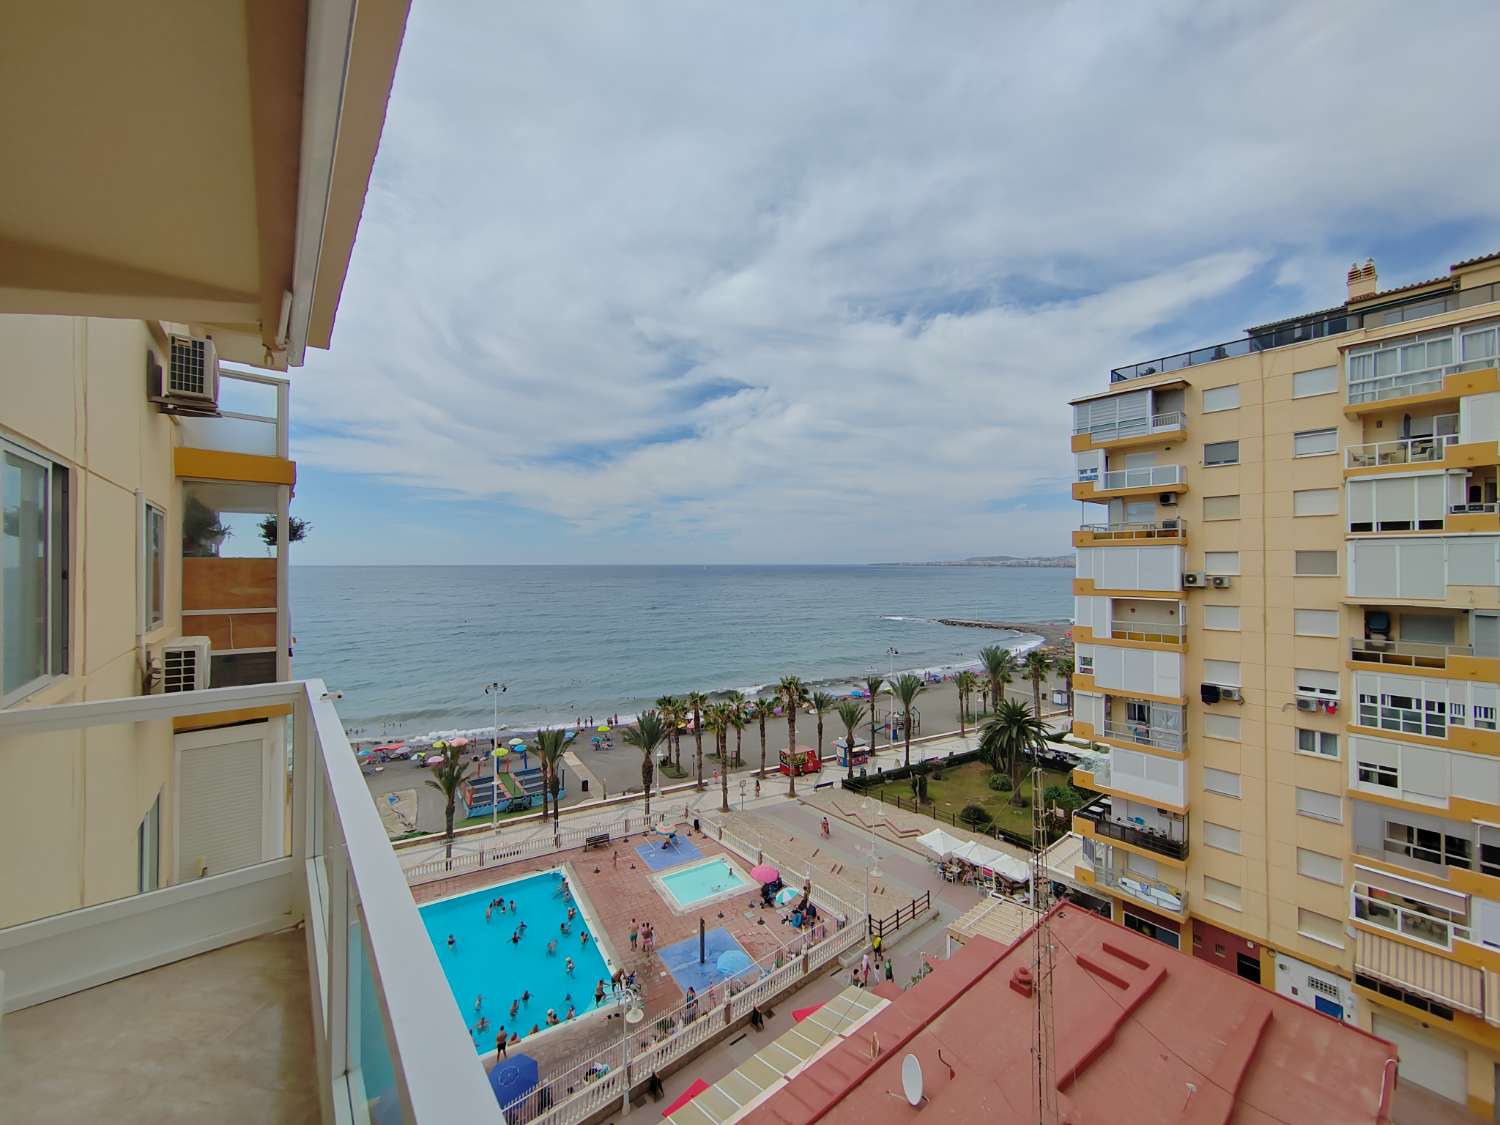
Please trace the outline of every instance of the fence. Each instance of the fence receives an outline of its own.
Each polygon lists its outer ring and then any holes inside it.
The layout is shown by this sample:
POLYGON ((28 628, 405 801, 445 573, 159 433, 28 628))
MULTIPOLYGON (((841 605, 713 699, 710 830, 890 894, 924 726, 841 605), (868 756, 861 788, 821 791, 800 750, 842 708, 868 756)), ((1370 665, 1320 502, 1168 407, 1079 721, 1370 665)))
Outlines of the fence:
POLYGON ((900 907, 890 915, 881 919, 867 918, 867 930, 872 935, 878 936, 884 941, 887 932, 896 932, 904 923, 913 921, 921 914, 930 909, 931 899, 929 890, 919 898, 914 897, 908 906, 900 907))
MULTIPOLYGON (((476 846, 471 844, 456 847, 452 858, 441 854, 445 849, 440 846, 435 849, 439 854, 435 858, 410 865, 406 869, 408 883, 412 885, 580 847, 592 836, 608 833, 614 838, 645 830, 647 823, 642 814, 634 814, 577 828, 568 828, 555 834, 537 835, 524 839, 489 841, 476 846)), ((668 817, 667 809, 661 809, 661 817, 668 817)))

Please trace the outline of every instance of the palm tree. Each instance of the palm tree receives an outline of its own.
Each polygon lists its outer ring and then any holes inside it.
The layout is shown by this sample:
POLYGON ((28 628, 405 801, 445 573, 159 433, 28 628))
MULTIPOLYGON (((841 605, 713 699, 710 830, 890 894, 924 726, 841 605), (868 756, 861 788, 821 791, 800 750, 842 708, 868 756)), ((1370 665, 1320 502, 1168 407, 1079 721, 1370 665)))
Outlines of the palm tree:
POLYGON ((796 729, 798 709, 807 699, 806 688, 798 676, 785 676, 779 683, 777 692, 786 710, 786 719, 788 727, 788 759, 789 797, 796 797, 795 782, 798 767, 796 729))
POLYGON ((711 704, 704 713, 704 725, 715 737, 715 748, 719 755, 722 790, 721 812, 729 813, 728 792, 728 766, 727 737, 730 724, 728 718, 729 707, 722 704, 711 704))
POLYGON ((1058 674, 1064 683, 1065 693, 1067 697, 1067 709, 1069 718, 1072 718, 1074 711, 1072 688, 1073 677, 1075 672, 1075 664, 1072 656, 1063 656, 1058 658, 1055 667, 1058 674))
MULTIPOLYGON (((536 738, 537 753, 542 765, 544 791, 550 790, 552 798, 553 821, 556 826, 560 815, 558 798, 561 786, 560 772, 558 765, 567 745, 565 732, 560 729, 545 729, 538 732, 536 738)), ((546 818, 545 791, 544 793, 543 820, 546 818)))
POLYGON ((762 697, 756 699, 752 706, 752 716, 758 721, 760 740, 760 774, 764 776, 767 766, 767 735, 766 724, 768 719, 774 717, 775 709, 775 697, 762 697))
POLYGON ((1012 787, 1012 802, 1017 805, 1024 804, 1020 792, 1020 766, 1022 758, 1028 754, 1033 756, 1046 745, 1046 727, 1030 710, 1024 702, 1007 700, 1001 704, 995 716, 986 723, 981 732, 980 752, 995 770, 1005 768, 1009 775, 1012 787))
POLYGON ((680 725, 685 717, 686 711, 679 697, 666 695, 656 700, 656 708, 667 729, 667 739, 675 763, 680 769, 680 725))
POLYGON ((911 764, 910 755, 911 731, 913 706, 916 698, 925 691, 925 684, 921 677, 910 673, 903 673, 891 687, 896 700, 902 706, 903 716, 903 731, 905 746, 905 765, 909 768, 911 764))
POLYGON ((735 732, 735 746, 733 766, 743 766, 742 745, 743 732, 748 723, 744 697, 738 692, 733 692, 732 695, 740 697, 736 702, 732 700, 728 706, 728 720, 735 732))
POLYGON ((695 744, 695 789, 700 792, 704 789, 703 776, 702 712, 708 703, 707 697, 701 692, 694 691, 689 693, 685 700, 687 708, 691 710, 693 717, 695 744))
POLYGON ((1038 648, 1027 653, 1022 669, 1025 676, 1032 684, 1033 692, 1033 714, 1040 720, 1042 714, 1041 685, 1052 669, 1052 659, 1045 649, 1038 648))
POLYGON ((966 734, 965 721, 968 713, 969 697, 974 691, 978 683, 978 679, 972 671, 966 669, 959 672, 956 678, 956 684, 959 701, 959 710, 960 730, 961 736, 966 734))
POLYGON ((667 729, 658 711, 648 710, 640 716, 636 723, 623 732, 622 739, 624 743, 640 749, 643 755, 642 768, 642 777, 645 796, 645 815, 648 822, 650 814, 650 794, 654 773, 654 752, 667 735, 667 729))
POLYGON ((880 693, 886 686, 885 679, 878 675, 865 677, 865 686, 868 700, 870 732, 870 751, 873 756, 876 746, 877 698, 880 693))
POLYGON ((981 650, 980 655, 990 687, 989 702, 993 714, 998 714, 1000 707, 1005 700, 1004 686, 1012 681, 1017 670, 1017 665, 1014 655, 1010 650, 996 646, 988 646, 981 650))
POLYGON ((820 691, 812 693, 810 699, 816 718, 817 742, 817 749, 820 760, 823 745, 824 715, 833 709, 837 700, 830 694, 820 691))
POLYGON ((442 751, 442 762, 435 768, 433 777, 427 780, 427 785, 443 794, 445 801, 445 859, 451 860, 454 837, 454 822, 457 798, 461 786, 468 777, 469 764, 465 761, 463 749, 449 744, 442 751))
POLYGON ((836 713, 845 727, 846 748, 848 765, 848 778, 853 779, 853 752, 855 737, 855 729, 864 718, 864 708, 858 700, 847 699, 838 703, 836 713))

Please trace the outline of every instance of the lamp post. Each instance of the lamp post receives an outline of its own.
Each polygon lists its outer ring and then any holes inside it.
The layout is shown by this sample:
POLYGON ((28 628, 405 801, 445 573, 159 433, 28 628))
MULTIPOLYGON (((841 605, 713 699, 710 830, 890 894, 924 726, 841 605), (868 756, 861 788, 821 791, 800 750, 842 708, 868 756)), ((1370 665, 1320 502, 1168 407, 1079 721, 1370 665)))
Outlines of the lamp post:
POLYGON ((493 742, 491 753, 492 773, 492 836, 496 832, 498 813, 498 773, 499 751, 498 696, 507 690, 507 686, 500 682, 491 682, 485 686, 484 693, 492 697, 492 720, 493 742))
POLYGON ((866 826, 866 830, 870 837, 870 863, 866 865, 865 876, 864 911, 867 918, 867 937, 870 924, 870 909, 871 879, 883 876, 878 866, 878 837, 871 826, 872 804, 867 795, 863 799, 861 808, 862 818, 866 826))

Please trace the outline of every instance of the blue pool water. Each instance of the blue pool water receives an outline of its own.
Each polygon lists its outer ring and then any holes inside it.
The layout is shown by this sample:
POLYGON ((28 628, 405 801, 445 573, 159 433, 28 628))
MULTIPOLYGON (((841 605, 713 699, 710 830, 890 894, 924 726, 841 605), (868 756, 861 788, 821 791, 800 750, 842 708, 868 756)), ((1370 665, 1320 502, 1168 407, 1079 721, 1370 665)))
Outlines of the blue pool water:
POLYGON ((473 1030, 481 1014, 489 1019, 489 1027, 474 1034, 479 1053, 493 1051, 499 1028, 526 1036, 533 1024, 544 1030, 549 1007, 562 1019, 571 1003, 579 1016, 593 1009, 596 981, 604 980, 607 995, 611 973, 591 931, 586 946, 579 936, 588 931, 581 909, 570 925, 572 935, 562 936, 558 928, 566 919, 568 901, 559 893, 564 881, 562 871, 548 871, 422 906, 419 911, 446 975, 451 992, 467 1025, 473 1030), (516 913, 494 911, 486 923, 486 904, 501 896, 516 903, 516 913), (529 1002, 521 1006, 514 1022, 509 1018, 509 1005, 529 990, 529 1002), (521 920, 528 928, 517 944, 510 941, 521 920), (556 955, 547 955, 547 942, 555 938, 558 943, 556 955), (576 966, 571 977, 566 973, 565 958, 571 956, 576 966), (482 993, 483 1007, 477 1014, 474 1001, 482 993), (457 938, 454 949, 446 946, 449 934, 457 938))
POLYGON ((661 877, 662 885, 680 908, 686 909, 698 903, 737 891, 751 888, 754 884, 721 855, 708 862, 677 870, 661 877))

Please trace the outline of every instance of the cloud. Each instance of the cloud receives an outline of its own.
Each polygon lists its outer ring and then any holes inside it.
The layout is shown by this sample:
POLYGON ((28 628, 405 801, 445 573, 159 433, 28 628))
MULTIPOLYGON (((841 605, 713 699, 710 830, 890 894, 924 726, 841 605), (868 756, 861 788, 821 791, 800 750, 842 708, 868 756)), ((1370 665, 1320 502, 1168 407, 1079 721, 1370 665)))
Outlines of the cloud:
POLYGON ((415 5, 331 354, 315 356, 295 381, 296 455, 306 469, 367 474, 382 489, 418 489, 530 509, 595 537, 646 527, 669 560, 676 544, 714 542, 722 559, 820 560, 1066 549, 1067 398, 1103 387, 1109 367, 1232 335, 1251 321, 1335 302, 1344 266, 1388 226, 1495 221, 1500 153, 1475 143, 1498 10, 1492 5, 1061 4, 1057 5, 443 5, 415 5), (895 551, 880 537, 905 532, 930 545, 895 551))

